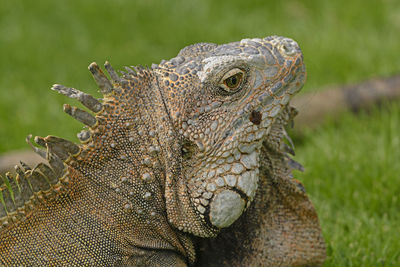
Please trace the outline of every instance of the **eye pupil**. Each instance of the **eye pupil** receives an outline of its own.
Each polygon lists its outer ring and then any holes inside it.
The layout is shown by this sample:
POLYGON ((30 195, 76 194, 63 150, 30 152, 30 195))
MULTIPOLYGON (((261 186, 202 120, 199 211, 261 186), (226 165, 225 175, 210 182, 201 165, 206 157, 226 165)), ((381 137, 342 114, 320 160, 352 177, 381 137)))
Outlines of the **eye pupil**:
POLYGON ((236 74, 231 76, 224 81, 226 82, 224 82, 227 87, 231 89, 237 89, 239 86, 241 82, 242 78, 242 73, 236 73, 236 74))

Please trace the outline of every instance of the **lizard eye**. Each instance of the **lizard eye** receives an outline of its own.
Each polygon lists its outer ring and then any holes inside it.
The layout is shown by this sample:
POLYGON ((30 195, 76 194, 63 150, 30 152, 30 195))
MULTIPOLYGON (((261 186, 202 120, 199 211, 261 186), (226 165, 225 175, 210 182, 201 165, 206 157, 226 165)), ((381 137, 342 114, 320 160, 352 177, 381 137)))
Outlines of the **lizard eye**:
POLYGON ((244 73, 241 69, 235 68, 226 73, 221 80, 221 86, 225 91, 230 92, 236 92, 241 86, 243 82, 244 73))

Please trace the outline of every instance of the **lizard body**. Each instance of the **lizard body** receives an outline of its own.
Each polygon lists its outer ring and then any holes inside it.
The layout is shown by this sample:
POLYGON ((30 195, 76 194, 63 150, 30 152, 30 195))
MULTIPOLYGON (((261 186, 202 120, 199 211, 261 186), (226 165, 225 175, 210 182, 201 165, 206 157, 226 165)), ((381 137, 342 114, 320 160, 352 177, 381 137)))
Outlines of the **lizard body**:
MULTIPOLYGON (((82 143, 78 145, 58 137, 35 137, 34 142, 45 149, 32 145, 33 150, 47 159, 48 165, 42 163, 32 169, 24 164, 17 168, 17 176, 6 175, 1 191, 0 220, 0 262, 4 265, 68 265, 183 266, 196 264, 195 246, 200 246, 199 264, 207 262, 207 246, 211 247, 219 242, 215 237, 224 229, 221 238, 229 237, 237 243, 235 251, 241 251, 241 244, 252 244, 242 249, 254 265, 273 265, 280 262, 285 265, 320 264, 324 257, 324 245, 315 211, 298 183, 289 179, 292 166, 298 166, 283 152, 292 150, 281 141, 285 135, 284 126, 293 116, 293 110, 287 106, 290 98, 302 88, 305 78, 302 52, 292 39, 274 36, 261 39, 245 39, 239 42, 222 45, 202 43, 186 47, 173 59, 153 65, 151 69, 140 67, 127 68, 120 77, 107 62, 105 67, 111 79, 107 77, 95 63, 88 66, 103 95, 102 101, 75 89, 55 84, 52 89, 78 100, 95 114, 64 104, 64 111, 87 126, 78 136, 82 143), (243 237, 237 232, 248 224, 253 234, 243 237), (298 245, 304 241, 303 249, 298 245)), ((228 264, 227 253, 221 255, 213 261, 228 264)))

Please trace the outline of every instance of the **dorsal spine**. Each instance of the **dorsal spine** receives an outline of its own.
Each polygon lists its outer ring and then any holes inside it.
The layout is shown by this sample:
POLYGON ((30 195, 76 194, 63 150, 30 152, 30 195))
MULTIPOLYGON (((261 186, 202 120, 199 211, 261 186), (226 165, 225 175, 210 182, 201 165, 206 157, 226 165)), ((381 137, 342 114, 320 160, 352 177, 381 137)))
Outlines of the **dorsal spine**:
MULTIPOLYGON (((43 202, 58 194, 64 190, 69 183, 68 168, 68 162, 81 154, 81 146, 65 139, 53 136, 48 136, 44 138, 36 136, 33 142, 44 149, 34 146, 31 141, 32 137, 30 134, 26 140, 33 150, 37 154, 48 161, 48 164, 41 163, 32 169, 27 165, 21 162, 21 166, 15 166, 16 174, 7 173, 4 177, 0 177, 0 231, 6 229, 9 225, 17 223, 23 220, 28 216, 38 203, 43 202)), ((88 67, 103 95, 106 96, 114 93, 115 88, 122 80, 107 61, 105 67, 111 78, 111 82, 96 63, 91 63, 88 67)), ((90 95, 73 88, 63 86, 56 83, 51 89, 69 97, 76 99, 91 111, 97 115, 103 112, 103 105, 97 99, 90 95)), ((89 127, 89 129, 82 131, 78 134, 78 138, 85 144, 91 140, 91 136, 98 125, 97 117, 81 109, 64 104, 64 111, 76 119, 89 127)))

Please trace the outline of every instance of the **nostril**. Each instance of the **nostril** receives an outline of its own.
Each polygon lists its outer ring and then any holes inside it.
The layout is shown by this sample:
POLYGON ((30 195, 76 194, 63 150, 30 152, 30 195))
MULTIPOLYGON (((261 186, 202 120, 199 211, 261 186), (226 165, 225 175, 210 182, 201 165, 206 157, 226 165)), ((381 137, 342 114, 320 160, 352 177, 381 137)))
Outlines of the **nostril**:
POLYGON ((290 56, 291 56, 295 54, 295 49, 294 49, 290 46, 286 44, 282 44, 280 47, 280 49, 285 55, 290 56))
POLYGON ((284 51, 289 53, 289 52, 293 51, 289 48, 291 47, 288 47, 285 43, 282 48, 283 48, 284 51))
POLYGON ((279 47, 279 48, 283 54, 288 56, 292 56, 297 53, 297 48, 296 44, 292 41, 284 40, 279 47))

